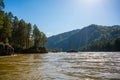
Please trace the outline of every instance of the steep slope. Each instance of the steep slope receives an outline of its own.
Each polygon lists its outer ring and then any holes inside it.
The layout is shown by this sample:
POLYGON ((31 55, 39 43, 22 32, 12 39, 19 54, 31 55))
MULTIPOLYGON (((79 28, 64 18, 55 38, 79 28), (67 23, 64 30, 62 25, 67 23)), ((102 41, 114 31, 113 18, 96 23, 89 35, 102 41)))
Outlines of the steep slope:
POLYGON ((101 42, 104 42, 105 41, 114 39, 120 36, 120 26, 116 25, 117 26, 104 26, 92 24, 93 25, 89 25, 89 26, 82 29, 80 29, 68 32, 54 36, 48 38, 48 43, 47 47, 50 48, 59 48, 63 50, 64 51, 68 51, 66 50, 74 49, 76 50, 81 49, 79 48, 90 44, 101 42))
POLYGON ((48 48, 57 48, 57 45, 62 42, 63 42, 73 35, 77 33, 78 31, 79 33, 79 29, 75 30, 72 31, 68 32, 67 32, 57 35, 53 36, 48 38, 48 45, 47 43, 48 48))

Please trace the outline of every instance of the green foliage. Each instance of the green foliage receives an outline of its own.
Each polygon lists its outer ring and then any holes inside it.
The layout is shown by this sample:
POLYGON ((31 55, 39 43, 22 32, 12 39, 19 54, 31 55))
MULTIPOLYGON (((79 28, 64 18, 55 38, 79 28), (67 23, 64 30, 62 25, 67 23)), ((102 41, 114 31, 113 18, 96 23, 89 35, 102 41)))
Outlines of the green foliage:
POLYGON ((14 45, 18 45, 19 38, 18 40, 19 37, 17 33, 19 31, 18 28, 19 24, 18 26, 19 22, 19 21, 17 17, 15 15, 12 25, 12 34, 11 43, 14 45))
POLYGON ((29 48, 30 46, 30 39, 32 28, 32 27, 31 23, 27 23, 29 24, 26 24, 26 48, 29 48))
POLYGON ((47 39, 46 35, 42 32, 41 33, 36 25, 34 25, 33 28, 33 32, 34 44, 35 47, 45 47, 46 42, 47 44, 47 39))
POLYGON ((9 43, 9 42, 8 38, 5 38, 5 43, 9 43))
POLYGON ((4 12, 2 11, 0 11, 0 30, 3 26, 4 20, 3 22, 4 18, 4 12))
POLYGON ((47 44, 47 39, 46 35, 42 32, 41 33, 41 46, 44 47, 45 47, 46 42, 47 44))
POLYGON ((0 0, 0 42, 9 43, 15 47, 13 48, 26 49, 24 48, 29 48, 33 46, 39 47, 44 46, 45 46, 45 45, 47 41, 46 35, 44 33, 40 32, 37 26, 35 25, 33 26, 34 28, 34 30, 32 30, 32 27, 31 23, 26 23, 23 19, 19 20, 16 15, 15 17, 12 13, 13 12, 6 13, 5 14, 3 10, 5 6, 3 0, 0 0), (34 46, 33 44, 34 42, 34 46))
POLYGON ((4 6, 4 1, 2 0, 0 0, 0 11, 4 9, 5 5, 4 6))
POLYGON ((120 51, 120 38, 117 38, 117 39, 104 42, 96 43, 98 44, 93 44, 86 46, 85 46, 81 48, 80 47, 80 51, 120 51))
MULTIPOLYGON (((6 38, 10 38, 11 36, 11 28, 10 24, 11 26, 10 21, 6 15, 5 15, 4 19, 3 22, 4 20, 3 27, 1 29, 1 34, 0 32, 1 36, 1 39, 4 43, 6 38)), ((9 43, 9 40, 8 41, 9 43)))
POLYGON ((67 51, 71 49, 75 50, 79 50, 82 47, 88 45, 95 44, 95 43, 107 41, 115 39, 120 36, 120 26, 116 25, 118 26, 114 25, 116 26, 105 26, 92 24, 92 25, 87 26, 89 27, 85 27, 82 29, 80 29, 68 32, 54 36, 48 38, 48 42, 47 47, 50 48, 59 48, 63 50, 63 51, 67 51))
POLYGON ((34 43, 35 48, 36 47, 40 47, 41 34, 41 33, 36 25, 34 25, 33 28, 34 28, 33 31, 34 43))
POLYGON ((4 18, 4 13, 3 8, 4 10, 4 4, 3 0, 0 0, 0 41, 2 41, 2 35, 1 35, 3 31, 2 28, 3 28, 4 18))
POLYGON ((116 51, 120 51, 120 38, 117 38, 114 42, 115 49, 116 51))

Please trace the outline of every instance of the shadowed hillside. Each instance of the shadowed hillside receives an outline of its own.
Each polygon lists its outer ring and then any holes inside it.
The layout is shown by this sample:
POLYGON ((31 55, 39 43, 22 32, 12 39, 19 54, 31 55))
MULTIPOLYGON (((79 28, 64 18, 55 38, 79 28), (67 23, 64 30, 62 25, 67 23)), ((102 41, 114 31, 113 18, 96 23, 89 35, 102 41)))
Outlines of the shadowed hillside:
POLYGON ((48 42, 47 47, 50 48, 58 48, 63 50, 64 51, 70 50, 71 49, 78 50, 82 47, 88 45, 100 42, 102 42, 114 39, 120 36, 120 26, 117 25, 113 26, 106 26, 91 24, 93 25, 90 25, 82 29, 75 30, 68 32, 64 33, 54 36, 48 38, 48 42))

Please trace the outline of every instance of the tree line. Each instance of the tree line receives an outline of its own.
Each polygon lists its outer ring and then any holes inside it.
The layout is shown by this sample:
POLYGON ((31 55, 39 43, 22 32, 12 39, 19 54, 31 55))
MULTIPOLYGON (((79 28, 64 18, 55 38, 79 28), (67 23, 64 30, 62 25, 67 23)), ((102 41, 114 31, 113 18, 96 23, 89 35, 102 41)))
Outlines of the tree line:
POLYGON ((18 47, 24 49, 32 47, 32 46, 37 47, 44 47, 47 42, 47 38, 45 34, 39 30, 38 26, 35 23, 32 27, 32 24, 30 23, 25 22, 23 19, 19 20, 18 17, 13 15, 12 12, 4 12, 5 4, 4 6, 4 1, 2 0, 0 0, 0 42, 9 43, 11 45, 15 47, 18 47))
POLYGON ((102 42, 95 44, 91 44, 91 45, 80 48, 80 51, 120 51, 120 37, 117 38, 117 39, 104 42, 102 42))

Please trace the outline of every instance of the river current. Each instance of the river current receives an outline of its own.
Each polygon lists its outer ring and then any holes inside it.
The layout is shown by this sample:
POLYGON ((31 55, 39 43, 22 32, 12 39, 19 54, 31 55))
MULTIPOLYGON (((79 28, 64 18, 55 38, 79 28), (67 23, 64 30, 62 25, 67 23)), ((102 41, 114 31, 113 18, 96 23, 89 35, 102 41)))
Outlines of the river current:
POLYGON ((60 52, 62 53, 57 53, 39 54, 18 54, 10 56, 0 56, 0 80, 120 80, 120 52, 86 52, 70 53, 60 52))

